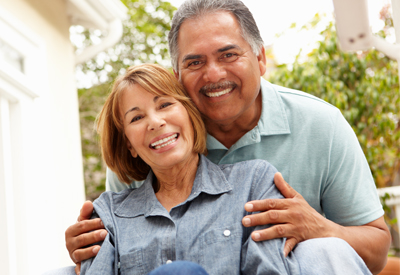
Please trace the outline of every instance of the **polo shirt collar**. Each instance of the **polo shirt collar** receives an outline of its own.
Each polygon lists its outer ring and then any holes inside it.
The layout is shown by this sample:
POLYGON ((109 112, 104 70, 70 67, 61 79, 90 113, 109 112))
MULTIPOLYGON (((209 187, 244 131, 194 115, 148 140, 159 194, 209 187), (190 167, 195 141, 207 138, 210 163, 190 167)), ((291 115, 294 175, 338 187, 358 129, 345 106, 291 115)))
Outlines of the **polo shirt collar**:
POLYGON ((289 122, 286 114, 285 107, 280 94, 276 89, 277 86, 272 85, 271 83, 262 78, 261 79, 262 106, 262 111, 260 119, 258 125, 261 135, 267 136, 271 135, 290 134, 289 122))
MULTIPOLYGON (((154 175, 151 170, 149 174, 141 187, 132 192, 124 199, 120 205, 114 212, 114 214, 120 217, 132 218, 140 215, 149 216, 161 215, 165 216, 166 212, 165 208, 162 207, 155 195, 152 185, 154 175)), ((199 163, 192 191, 188 198, 183 204, 194 199, 199 196, 200 193, 205 193, 211 195, 217 195, 231 191, 232 187, 219 167, 202 155, 200 155, 199 163)))

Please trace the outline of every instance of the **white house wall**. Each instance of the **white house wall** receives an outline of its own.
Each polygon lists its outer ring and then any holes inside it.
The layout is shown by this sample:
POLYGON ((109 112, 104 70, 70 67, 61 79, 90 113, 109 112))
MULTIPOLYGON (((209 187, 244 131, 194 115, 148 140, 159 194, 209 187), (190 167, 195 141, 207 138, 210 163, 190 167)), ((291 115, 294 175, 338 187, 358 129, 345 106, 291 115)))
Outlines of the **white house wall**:
MULTIPOLYGON (((2 121, 9 121, 9 125, 0 125, 6 137, 3 145, 8 143, 11 147, 6 149, 6 155, 12 155, 10 163, 4 164, 0 158, 0 166, 13 171, 0 171, 0 206, 1 234, 6 234, 7 238, 1 236, 0 241, 6 242, 5 248, 0 245, 0 274, 40 274, 49 269, 72 264, 65 247, 64 234, 67 227, 75 222, 84 198, 84 191, 78 107, 78 101, 74 76, 74 58, 73 49, 69 40, 69 19, 66 13, 66 0, 0 0, 0 16, 7 14, 3 22, 8 22, 16 32, 15 37, 7 39, 10 44, 20 36, 27 40, 26 47, 33 50, 19 49, 26 57, 26 86, 33 91, 31 95, 0 76, 0 113, 4 112, 2 121)), ((0 39, 5 39, 2 35, 0 30, 0 39)))

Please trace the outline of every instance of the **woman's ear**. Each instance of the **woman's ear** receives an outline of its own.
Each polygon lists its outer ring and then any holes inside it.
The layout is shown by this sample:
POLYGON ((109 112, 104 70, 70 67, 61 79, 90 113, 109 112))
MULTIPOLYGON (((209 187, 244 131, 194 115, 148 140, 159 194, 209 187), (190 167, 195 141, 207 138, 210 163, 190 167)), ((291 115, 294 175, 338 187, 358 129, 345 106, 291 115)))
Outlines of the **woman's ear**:
POLYGON ((131 144, 129 140, 127 140, 127 147, 129 151, 130 151, 133 158, 137 158, 138 154, 137 153, 131 144))

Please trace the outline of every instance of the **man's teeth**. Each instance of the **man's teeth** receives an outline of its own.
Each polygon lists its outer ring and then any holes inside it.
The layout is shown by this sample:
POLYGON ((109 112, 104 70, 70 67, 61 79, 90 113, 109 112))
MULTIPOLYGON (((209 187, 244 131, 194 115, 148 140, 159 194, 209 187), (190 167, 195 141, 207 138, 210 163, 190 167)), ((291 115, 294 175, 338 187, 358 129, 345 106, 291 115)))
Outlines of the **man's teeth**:
POLYGON ((163 139, 157 141, 151 144, 152 147, 156 149, 159 149, 164 147, 176 141, 178 134, 173 134, 175 135, 172 135, 163 139))
POLYGON ((228 93, 232 90, 232 88, 228 88, 228 89, 223 90, 219 92, 208 92, 205 94, 209 97, 218 97, 228 93))

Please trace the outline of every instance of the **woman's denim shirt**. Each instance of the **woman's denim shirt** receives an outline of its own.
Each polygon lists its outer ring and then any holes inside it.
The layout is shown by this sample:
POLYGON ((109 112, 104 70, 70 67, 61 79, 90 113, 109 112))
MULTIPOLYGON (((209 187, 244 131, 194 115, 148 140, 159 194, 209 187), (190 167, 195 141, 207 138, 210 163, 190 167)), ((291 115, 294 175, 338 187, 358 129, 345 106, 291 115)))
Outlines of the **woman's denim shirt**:
POLYGON ((157 200, 152 185, 154 177, 151 171, 141 188, 125 190, 119 193, 105 192, 94 202, 95 212, 93 218, 100 217, 109 233, 96 257, 83 262, 81 274, 145 274, 163 264, 178 260, 186 260, 198 263, 210 274, 299 274, 298 265, 294 255, 290 254, 286 259, 283 255, 284 238, 255 243, 250 237, 251 231, 266 227, 248 228, 243 227, 241 221, 244 216, 250 214, 244 210, 244 204, 249 201, 267 198, 283 198, 272 181, 276 169, 266 161, 254 160, 225 165, 216 165, 201 155, 191 194, 186 201, 174 207, 168 212, 157 200))

